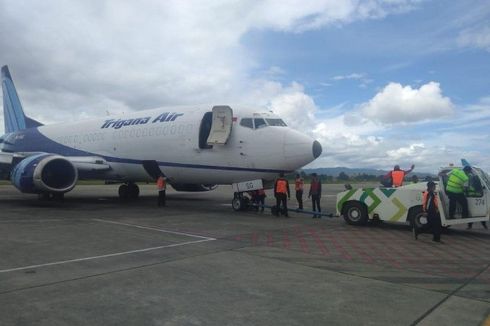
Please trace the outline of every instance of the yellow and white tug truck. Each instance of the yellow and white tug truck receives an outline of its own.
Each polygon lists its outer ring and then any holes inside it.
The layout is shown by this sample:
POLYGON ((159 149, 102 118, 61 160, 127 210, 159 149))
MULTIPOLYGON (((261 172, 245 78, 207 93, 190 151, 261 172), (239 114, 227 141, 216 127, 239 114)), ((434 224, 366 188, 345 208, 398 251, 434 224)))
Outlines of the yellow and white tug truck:
MULTIPOLYGON (((426 183, 422 182, 395 188, 388 188, 384 187, 351 189, 338 194, 336 204, 337 214, 342 216, 349 225, 363 225, 370 221, 383 221, 408 223, 415 223, 418 227, 427 222, 422 210, 422 195, 426 188, 426 183)), ((440 168, 438 181, 436 187, 440 200, 439 204, 442 226, 447 226, 472 222, 488 221, 490 214, 490 178, 488 174, 476 167, 472 167, 472 174, 469 179, 469 189, 465 194, 468 200, 469 218, 463 219, 461 215, 461 208, 458 204, 454 219, 449 219, 449 200, 446 194, 445 189, 449 174, 454 167, 440 168)), ((466 161, 462 159, 463 165, 469 165, 466 161)))

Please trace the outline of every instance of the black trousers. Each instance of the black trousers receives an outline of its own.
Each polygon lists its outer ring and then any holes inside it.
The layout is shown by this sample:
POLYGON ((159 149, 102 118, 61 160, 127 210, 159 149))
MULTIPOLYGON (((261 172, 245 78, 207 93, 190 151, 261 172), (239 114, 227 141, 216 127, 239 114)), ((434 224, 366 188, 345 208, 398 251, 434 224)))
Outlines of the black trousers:
POLYGON ((164 190, 160 190, 158 193, 158 206, 165 206, 166 204, 166 191, 164 190))
POLYGON ((453 219, 455 214, 456 208, 456 203, 460 204, 462 208, 462 218, 467 218, 469 217, 468 208, 468 204, 466 196, 462 193, 455 193, 447 192, 447 194, 449 198, 449 219, 453 219))
POLYGON ((298 207, 299 209, 303 209, 303 190, 297 190, 296 193, 296 198, 298 202, 298 207))
POLYGON ((254 199, 255 203, 257 206, 257 210, 259 209, 259 205, 262 213, 264 211, 265 199, 266 196, 264 195, 257 195, 254 199))
POLYGON ((440 214, 436 212, 429 212, 427 216, 427 224, 426 224, 419 229, 419 233, 426 232, 432 232, 434 241, 440 241, 440 237, 442 230, 442 226, 440 216, 440 214))
POLYGON ((319 195, 311 195, 312 201, 313 211, 316 211, 321 212, 320 202, 321 196, 319 195))
POLYGON ((280 207, 282 202, 283 211, 284 216, 288 216, 287 205, 287 194, 281 193, 276 193, 276 207, 277 209, 276 216, 279 216, 280 211, 281 213, 280 207))

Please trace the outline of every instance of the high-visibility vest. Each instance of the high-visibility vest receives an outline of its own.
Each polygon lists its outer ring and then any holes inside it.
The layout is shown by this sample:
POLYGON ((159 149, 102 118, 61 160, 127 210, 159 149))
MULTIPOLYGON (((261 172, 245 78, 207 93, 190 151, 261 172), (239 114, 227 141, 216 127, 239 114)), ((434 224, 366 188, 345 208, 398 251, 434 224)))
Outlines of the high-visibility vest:
MULTIPOLYGON (((422 201, 423 207, 423 211, 427 211, 431 208, 430 205, 432 203, 428 203, 429 196, 429 192, 428 191, 424 191, 426 192, 423 192, 423 203, 422 201)), ((436 211, 438 211, 438 198, 436 193, 433 194, 434 198, 434 203, 436 211)))
POLYGON ((166 182, 164 178, 163 177, 159 177, 157 180, 157 188, 160 190, 165 190, 166 188, 166 182))
POLYGON ((464 191, 464 185, 468 180, 469 179, 465 172, 460 169, 456 168, 451 171, 447 184, 446 189, 447 192, 456 193, 463 193, 464 191))
POLYGON ((304 188, 304 182, 302 178, 297 178, 295 181, 295 190, 298 191, 302 191, 304 188))
POLYGON ((391 175, 392 177, 392 181, 393 187, 398 187, 402 186, 404 177, 405 176, 405 172, 401 170, 395 170, 397 171, 392 171, 391 175))
POLYGON ((278 193, 282 193, 287 194, 287 181, 283 179, 278 179, 277 181, 276 192, 278 193))

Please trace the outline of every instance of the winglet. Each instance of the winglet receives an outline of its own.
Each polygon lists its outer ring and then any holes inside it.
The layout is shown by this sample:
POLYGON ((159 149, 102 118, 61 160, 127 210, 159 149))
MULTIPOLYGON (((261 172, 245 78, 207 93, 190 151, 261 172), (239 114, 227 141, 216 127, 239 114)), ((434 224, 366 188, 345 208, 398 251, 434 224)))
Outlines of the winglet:
POLYGON ((462 160, 461 158, 461 160, 463 167, 469 166, 470 168, 471 166, 471 165, 467 160, 463 158, 462 160))
POLYGON ((3 96, 3 104, 4 118, 5 132, 9 133, 33 127, 42 126, 42 124, 32 119, 25 116, 23 109, 10 73, 8 68, 6 65, 1 68, 1 72, 3 96))

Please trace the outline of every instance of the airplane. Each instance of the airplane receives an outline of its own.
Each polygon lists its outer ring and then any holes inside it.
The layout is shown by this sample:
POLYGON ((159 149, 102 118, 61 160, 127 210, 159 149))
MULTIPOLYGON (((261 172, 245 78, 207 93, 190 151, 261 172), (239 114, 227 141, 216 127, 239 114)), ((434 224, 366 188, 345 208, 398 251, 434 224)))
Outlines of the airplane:
POLYGON ((118 193, 122 199, 130 199, 139 197, 139 189, 136 182, 151 182, 163 174, 176 191, 209 191, 220 185, 230 184, 259 179, 266 181, 274 180, 278 174, 291 172, 311 162, 322 154, 322 146, 318 141, 287 126, 281 118, 270 111, 224 105, 162 108, 136 112, 86 121, 74 121, 50 125, 45 125, 26 116, 7 66, 1 68, 5 133, 0 139, 0 173, 9 177, 12 184, 23 193, 37 194, 44 199, 61 198, 75 187, 78 180, 89 179, 99 179, 108 182, 121 183, 118 193))

